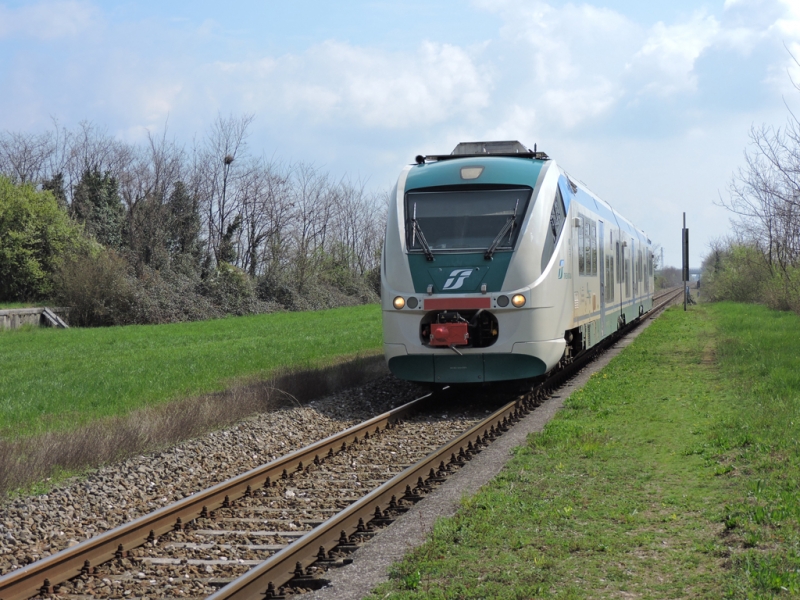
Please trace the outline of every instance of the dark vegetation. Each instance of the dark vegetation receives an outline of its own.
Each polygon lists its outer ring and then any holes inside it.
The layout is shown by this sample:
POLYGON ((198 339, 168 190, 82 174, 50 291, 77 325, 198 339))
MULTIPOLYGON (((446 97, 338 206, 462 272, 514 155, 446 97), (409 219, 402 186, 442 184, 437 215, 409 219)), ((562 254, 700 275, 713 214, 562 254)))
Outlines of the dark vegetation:
POLYGON ((656 272, 655 284, 657 289, 671 288, 682 284, 682 270, 674 267, 664 267, 656 272))
POLYGON ((363 184, 333 177, 309 163, 288 164, 255 156, 248 151, 248 129, 253 117, 218 118, 202 140, 187 149, 163 136, 149 135, 146 145, 124 144, 87 122, 72 131, 57 127, 43 134, 0 133, 0 302, 44 301, 73 308, 69 318, 73 325, 110 325, 172 322, 282 310, 306 310, 375 302, 379 291, 379 256, 385 217, 383 198, 365 191, 363 184))

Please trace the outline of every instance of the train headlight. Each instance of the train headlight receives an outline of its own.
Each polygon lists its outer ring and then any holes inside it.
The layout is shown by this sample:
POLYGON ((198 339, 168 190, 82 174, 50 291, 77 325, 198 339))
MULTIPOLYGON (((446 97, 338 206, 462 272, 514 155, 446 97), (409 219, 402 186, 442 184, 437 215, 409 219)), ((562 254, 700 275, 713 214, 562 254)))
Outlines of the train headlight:
POLYGON ((525 302, 526 304, 526 299, 524 295, 520 294, 517 294, 512 297, 511 301, 512 305, 518 308, 524 306, 525 302))
POLYGON ((509 301, 508 297, 504 295, 502 295, 497 298, 497 305, 501 307, 505 307, 508 305, 509 301))
POLYGON ((408 307, 411 309, 416 309, 418 305, 418 299, 414 297, 410 297, 407 302, 408 307))
POLYGON ((403 297, 399 296, 394 298, 393 303, 394 307, 399 310, 400 309, 402 309, 405 305, 405 301, 403 297))

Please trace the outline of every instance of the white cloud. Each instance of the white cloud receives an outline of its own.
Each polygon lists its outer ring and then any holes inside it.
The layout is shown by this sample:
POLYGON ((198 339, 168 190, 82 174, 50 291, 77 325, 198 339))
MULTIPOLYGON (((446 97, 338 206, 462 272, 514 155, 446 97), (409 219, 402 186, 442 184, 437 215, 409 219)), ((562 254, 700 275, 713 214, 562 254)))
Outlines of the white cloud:
POLYGON ((44 40, 72 37, 76 37, 91 27, 96 16, 94 7, 90 3, 74 0, 57 0, 36 3, 13 9, 0 5, 0 38, 16 35, 20 35, 37 39, 44 40))
POLYGON ((713 16, 707 16, 702 13, 697 13, 687 22, 668 26, 660 22, 653 27, 642 47, 633 58, 631 69, 650 72, 649 82, 645 84, 643 91, 650 91, 663 95, 673 94, 677 92, 694 90, 698 84, 694 70, 695 62, 704 50, 711 46, 720 33, 720 25, 713 16))
POLYGON ((491 87, 490 78, 464 49, 452 45, 423 42, 413 55, 395 54, 336 41, 328 41, 310 48, 303 54, 261 59, 256 61, 218 66, 228 76, 231 86, 238 90, 249 90, 249 110, 266 111, 277 109, 290 114, 304 116, 318 122, 336 122, 347 119, 362 126, 384 128, 400 128, 418 125, 430 125, 458 117, 472 118, 489 103, 491 87))
POLYGON ((800 40, 800 4, 795 0, 778 0, 785 8, 785 12, 780 19, 776 21, 774 27, 781 35, 800 40))
POLYGON ((626 62, 637 48, 643 33, 640 27, 622 15, 614 11, 585 4, 579 5, 568 4, 562 8, 556 8, 545 2, 536 1, 531 3, 503 2, 480 2, 479 6, 500 14, 504 20, 499 43, 509 45, 514 59, 504 78, 517 82, 524 91, 524 99, 516 97, 516 104, 531 103, 536 107, 540 123, 553 123, 571 129, 610 111, 624 94, 621 78, 626 62))
POLYGON ((567 128, 573 128, 585 120, 599 116, 609 111, 623 94, 613 82, 603 78, 597 78, 596 82, 588 82, 578 89, 555 89, 545 91, 542 97, 542 101, 552 114, 556 115, 567 128))
POLYGON ((508 110, 502 122, 495 126, 489 128, 482 137, 482 139, 510 140, 517 139, 524 144, 533 144, 535 141, 535 132, 538 125, 536 110, 530 106, 521 106, 518 104, 513 104, 508 110))

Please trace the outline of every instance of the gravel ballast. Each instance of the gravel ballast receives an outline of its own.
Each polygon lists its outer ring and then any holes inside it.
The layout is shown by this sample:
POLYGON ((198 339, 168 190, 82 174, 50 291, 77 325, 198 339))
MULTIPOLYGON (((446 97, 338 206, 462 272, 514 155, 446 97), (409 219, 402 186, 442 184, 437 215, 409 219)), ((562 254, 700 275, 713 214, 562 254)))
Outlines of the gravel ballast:
POLYGON ((7 573, 213 485, 340 431, 356 423, 420 396, 425 392, 417 386, 386 376, 361 387, 340 392, 302 406, 280 409, 247 419, 234 426, 170 448, 102 468, 84 478, 67 481, 43 495, 17 498, 6 501, 0 508, 0 574, 7 573))

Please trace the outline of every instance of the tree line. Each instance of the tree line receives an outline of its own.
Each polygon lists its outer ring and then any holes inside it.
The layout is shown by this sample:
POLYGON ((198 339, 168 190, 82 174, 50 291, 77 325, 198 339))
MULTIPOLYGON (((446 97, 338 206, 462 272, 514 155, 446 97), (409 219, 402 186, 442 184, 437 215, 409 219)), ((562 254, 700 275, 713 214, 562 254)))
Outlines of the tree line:
POLYGON ((42 133, 4 132, 0 141, 0 301, 45 300, 72 307, 71 322, 84 325, 169 322, 283 309, 304 310, 376 301, 379 290, 379 261, 385 223, 386 195, 367 191, 363 182, 335 177, 309 162, 289 163, 251 153, 247 139, 253 116, 218 117, 203 137, 188 148, 167 137, 166 129, 159 135, 148 133, 145 144, 126 144, 88 121, 71 130, 57 126, 42 133))
POLYGON ((720 204, 732 212, 735 234, 714 242, 702 265, 704 294, 713 300, 728 300, 762 303, 779 310, 790 310, 800 313, 800 121, 791 111, 784 127, 763 126, 751 128, 749 148, 745 151, 745 165, 733 175, 727 197, 721 197, 720 204))

